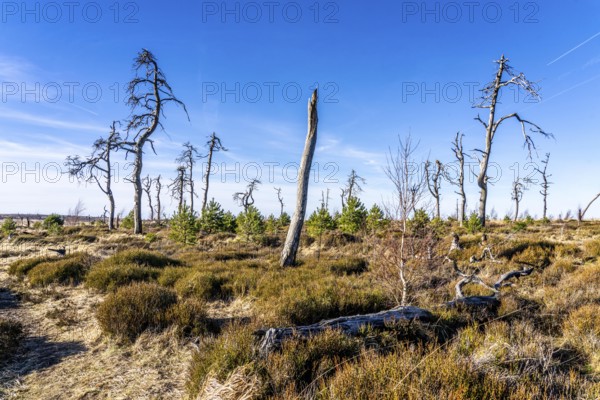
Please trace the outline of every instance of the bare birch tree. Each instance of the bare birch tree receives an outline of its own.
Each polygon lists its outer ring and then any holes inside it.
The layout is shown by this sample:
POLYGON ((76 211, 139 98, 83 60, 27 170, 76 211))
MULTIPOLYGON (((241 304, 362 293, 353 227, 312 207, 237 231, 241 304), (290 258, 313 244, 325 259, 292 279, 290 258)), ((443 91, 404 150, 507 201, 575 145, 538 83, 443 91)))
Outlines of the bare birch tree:
POLYGON ((127 88, 128 96, 127 104, 131 107, 131 113, 127 126, 127 138, 121 143, 121 147, 128 153, 133 154, 133 171, 131 181, 134 187, 134 223, 133 234, 139 234, 143 233, 141 208, 142 192, 142 177, 144 147, 148 142, 155 153, 152 136, 158 128, 164 129, 161 120, 164 116, 164 107, 169 103, 174 103, 182 107, 189 119, 185 105, 174 94, 163 72, 159 67, 156 58, 150 51, 144 49, 135 57, 133 66, 136 75, 129 83, 127 88))
POLYGON ((204 189, 202 205, 202 211, 204 211, 206 207, 208 196, 210 174, 212 173, 212 166, 214 153, 220 151, 228 151, 222 144, 220 138, 213 132, 206 144, 208 148, 207 163, 207 167, 206 171, 204 175, 204 189))
POLYGON ((480 191, 479 218, 484 227, 486 220, 486 210, 488 191, 488 178, 487 174, 494 138, 499 127, 507 120, 514 119, 520 124, 522 134, 524 138, 524 145, 528 148, 529 158, 535 149, 535 145, 532 138, 526 129, 528 126, 530 132, 537 133, 545 137, 552 137, 552 134, 545 131, 538 125, 522 118, 518 113, 507 114, 499 118, 495 114, 499 96, 503 88, 513 86, 536 99, 540 97, 537 85, 527 79, 523 73, 516 73, 509 64, 509 60, 502 55, 501 59, 497 61, 498 67, 495 79, 482 90, 482 96, 479 104, 473 106, 477 108, 489 109, 488 121, 484 122, 479 115, 475 119, 480 122, 485 129, 485 149, 474 149, 480 156, 479 162, 480 170, 477 180, 480 191), (503 79, 506 74, 508 79, 503 79))
POLYGON ((308 103, 308 130, 303 153, 300 164, 295 211, 290 224, 280 260, 280 265, 284 267, 294 265, 296 261, 296 257, 305 216, 311 167, 317 140, 318 116, 317 108, 318 96, 318 90, 315 89, 308 103))
MULTIPOLYGON (((405 140, 399 139, 399 145, 395 152, 390 148, 386 166, 384 172, 393 185, 394 191, 394 199, 388 208, 388 214, 395 218, 399 235, 390 235, 392 242, 383 244, 383 248, 377 250, 384 258, 381 268, 384 284, 395 286, 400 281, 400 292, 395 296, 398 303, 402 306, 406 306, 408 302, 408 288, 409 284, 406 272, 406 266, 409 256, 407 246, 408 227, 407 223, 409 218, 423 198, 426 188, 425 175, 419 171, 418 164, 413 161, 413 157, 418 144, 413 143, 412 139, 409 135, 405 140)), ((392 288, 392 293, 396 293, 395 288, 392 288)))
POLYGON ((116 121, 111 124, 109 136, 105 139, 101 138, 94 142, 92 154, 83 160, 78 156, 69 156, 65 163, 68 173, 80 180, 88 182, 95 182, 100 189, 108 198, 110 207, 108 223, 108 229, 112 231, 115 227, 115 201, 112 190, 113 168, 111 164, 111 157, 113 152, 118 150, 121 139, 120 135, 116 128, 117 123, 116 121))

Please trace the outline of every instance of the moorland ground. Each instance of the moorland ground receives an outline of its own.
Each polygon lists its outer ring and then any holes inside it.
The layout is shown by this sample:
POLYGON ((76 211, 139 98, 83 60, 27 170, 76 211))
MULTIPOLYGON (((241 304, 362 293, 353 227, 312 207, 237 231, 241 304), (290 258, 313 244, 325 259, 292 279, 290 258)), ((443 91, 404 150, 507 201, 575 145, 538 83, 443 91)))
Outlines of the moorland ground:
MULTIPOLYGON (((33 399, 152 398, 292 399, 301 398, 336 399, 595 399, 600 398, 600 223, 568 221, 515 223, 493 222, 486 228, 487 244, 493 257, 470 263, 482 253, 481 233, 460 227, 456 222, 438 222, 427 236, 428 256, 422 256, 417 249, 407 266, 408 303, 432 311, 432 321, 395 321, 382 330, 365 329, 352 338, 334 330, 305 339, 290 339, 269 354, 258 354, 256 330, 271 327, 305 325, 340 316, 373 313, 397 306, 394 286, 380 264, 386 237, 395 236, 393 229, 350 235, 328 230, 318 241, 303 235, 297 267, 278 267, 284 229, 253 241, 225 233, 203 236, 195 244, 183 245, 169 239, 169 227, 148 224, 146 236, 89 225, 65 227, 59 232, 20 228, 10 239, 2 237, 0 275, 0 397, 33 399), (460 279, 444 257, 451 255, 462 269, 491 284, 503 273, 533 264, 535 271, 502 289, 497 309, 450 308, 444 305, 455 298, 455 285, 460 279), (449 252, 453 232, 459 233, 462 250, 449 252), (47 249, 66 247, 64 258, 47 249)), ((481 284, 464 286, 465 295, 491 295, 481 284)))

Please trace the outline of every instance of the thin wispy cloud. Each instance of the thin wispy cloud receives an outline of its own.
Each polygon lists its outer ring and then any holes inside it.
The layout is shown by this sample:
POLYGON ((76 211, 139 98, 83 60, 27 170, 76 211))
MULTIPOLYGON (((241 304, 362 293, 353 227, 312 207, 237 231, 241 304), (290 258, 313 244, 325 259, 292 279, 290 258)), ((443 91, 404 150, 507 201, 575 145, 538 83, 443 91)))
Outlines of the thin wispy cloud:
POLYGON ((34 65, 22 58, 18 57, 4 55, 0 55, 0 79, 4 82, 23 82, 29 80, 33 71, 36 69, 34 65))
POLYGON ((573 52, 586 44, 595 38, 599 36, 600 36, 600 32, 599 32, 584 41, 566 52, 561 55, 557 58, 547 64, 547 66, 549 66, 555 63, 573 52))
POLYGON ((27 124, 45 127, 78 131, 90 131, 92 132, 107 133, 107 127, 92 124, 73 122, 69 122, 32 114, 10 110, 0 110, 0 118, 7 120, 12 120, 22 122, 27 124))

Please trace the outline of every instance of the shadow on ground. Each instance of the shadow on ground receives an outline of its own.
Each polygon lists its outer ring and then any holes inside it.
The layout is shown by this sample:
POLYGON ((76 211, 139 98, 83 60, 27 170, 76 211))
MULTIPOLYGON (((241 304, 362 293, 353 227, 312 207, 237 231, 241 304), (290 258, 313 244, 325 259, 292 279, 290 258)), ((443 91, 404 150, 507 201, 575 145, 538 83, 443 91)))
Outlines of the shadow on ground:
POLYGON ((20 376, 26 375, 36 371, 40 371, 53 366, 59 363, 66 358, 83 352, 87 350, 86 346, 81 342, 74 341, 60 342, 49 341, 47 337, 33 336, 24 339, 19 352, 13 359, 11 363, 7 366, 13 374, 20 376))

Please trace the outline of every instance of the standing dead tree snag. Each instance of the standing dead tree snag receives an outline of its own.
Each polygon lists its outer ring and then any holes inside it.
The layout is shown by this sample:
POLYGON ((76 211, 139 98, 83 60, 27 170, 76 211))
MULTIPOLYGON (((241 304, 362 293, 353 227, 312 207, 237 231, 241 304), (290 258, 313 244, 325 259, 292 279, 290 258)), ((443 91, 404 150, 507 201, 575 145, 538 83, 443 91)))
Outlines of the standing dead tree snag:
POLYGON ((284 210, 284 203, 282 195, 282 189, 280 188, 274 188, 277 194, 278 200, 280 204, 280 219, 283 214, 284 210))
POLYGON ((162 190, 161 175, 157 175, 159 176, 154 180, 156 195, 156 214, 157 222, 160 223, 161 221, 161 211, 162 213, 160 196, 162 190))
POLYGON ((177 169, 177 177, 167 186, 171 191, 171 197, 178 201, 178 212, 181 212, 182 208, 184 204, 184 199, 186 188, 188 181, 186 167, 184 166, 179 166, 177 169))
POLYGON ((523 193, 527 188, 523 180, 518 177, 512 183, 511 199, 515 202, 515 213, 513 221, 518 221, 520 203, 523 197, 523 193))
POLYGON ((553 175, 547 173, 548 163, 549 163, 550 153, 546 153, 545 159, 541 161, 543 165, 543 168, 536 168, 536 170, 541 176, 542 180, 540 185, 541 189, 540 193, 543 197, 543 220, 547 222, 547 200, 549 188, 552 183, 553 182, 549 182, 549 178, 553 175))
POLYGON ((187 186, 189 191, 190 197, 190 210, 192 214, 194 210, 194 198, 197 197, 195 190, 193 175, 194 167, 196 164, 196 159, 201 157, 196 147, 189 142, 183 144, 184 149, 176 160, 176 161, 186 168, 187 186))
POLYGON ((150 213, 150 220, 153 221, 154 219, 154 209, 152 203, 151 191, 152 187, 153 180, 151 179, 149 175, 148 175, 143 179, 142 183, 143 189, 147 196, 150 213))
POLYGON ((583 210, 580 208, 579 207, 578 214, 578 222, 580 223, 583 221, 584 217, 588 210, 595 201, 599 198, 600 198, 600 193, 598 193, 588 204, 583 210))
POLYGON ((443 172, 443 168, 442 164, 439 160, 435 160, 435 166, 432 173, 430 172, 431 164, 429 161, 426 162, 425 167, 425 178, 429 191, 434 199, 436 207, 436 218, 441 219, 440 208, 440 199, 441 177, 443 172))
POLYGON ((528 149, 529 157, 535 148, 535 145, 532 138, 527 131, 525 127, 529 127, 530 132, 538 133, 545 137, 552 137, 552 134, 544 131, 541 127, 529 121, 524 119, 517 113, 513 113, 505 115, 499 118, 496 116, 498 100, 500 94, 503 88, 513 86, 524 91, 529 95, 536 99, 540 97, 537 85, 526 78, 523 73, 516 73, 508 63, 510 61, 503 56, 497 61, 498 69, 495 79, 482 90, 482 96, 479 104, 477 104, 473 107, 480 108, 489 109, 488 122, 483 121, 479 115, 476 120, 480 122, 485 129, 485 149, 476 149, 474 150, 482 156, 479 160, 480 168, 477 180, 480 191, 479 218, 483 226, 485 226, 486 218, 486 210, 488 191, 488 178, 487 174, 492 148, 494 138, 499 127, 506 121, 510 119, 515 119, 521 125, 521 129, 524 139, 525 145, 528 149), (506 74, 508 79, 503 79, 506 74))
POLYGON ((341 193, 342 207, 345 207, 347 201, 356 196, 363 191, 361 184, 365 184, 366 180, 362 177, 358 175, 354 169, 352 169, 347 181, 346 187, 341 189, 341 193))
POLYGON ((206 144, 208 148, 208 154, 207 167, 206 171, 204 175, 204 189, 202 205, 202 211, 204 211, 206 207, 208 195, 209 183, 210 174, 212 173, 212 168, 213 156, 215 152, 222 151, 227 151, 227 149, 223 146, 219 137, 213 132, 206 144))
POLYGON ((127 139, 121 143, 121 147, 128 153, 133 154, 133 171, 131 181, 134 187, 134 234, 142 234, 142 209, 141 205, 142 195, 142 177, 144 147, 148 142, 154 151, 152 136, 158 128, 164 129, 161 120, 164 116, 164 106, 169 103, 174 103, 182 107, 187 115, 187 111, 184 104, 174 94, 163 72, 159 67, 156 58, 150 51, 143 49, 134 60, 134 68, 136 75, 129 83, 127 88, 128 96, 127 104, 131 107, 131 113, 127 126, 127 139))
POLYGON ((310 175, 310 171, 317 140, 318 115, 317 111, 318 93, 317 89, 315 89, 308 104, 308 131, 304 149, 300 164, 295 211, 290 224, 280 260, 280 266, 291 266, 295 264, 297 252, 299 246, 300 238, 305 216, 310 175))
POLYGON ((107 196, 110 206, 108 225, 108 229, 111 230, 115 228, 115 202, 111 186, 112 180, 112 173, 111 156, 113 152, 118 150, 121 139, 120 135, 116 129, 117 122, 113 122, 110 129, 110 134, 106 139, 100 138, 94 142, 92 154, 85 159, 82 159, 78 156, 68 156, 65 164, 70 175, 87 182, 95 182, 103 193, 107 196))
POLYGON ((458 173, 456 178, 447 176, 446 177, 452 184, 458 187, 458 191, 454 192, 460 196, 460 205, 457 217, 461 227, 466 219, 466 197, 464 185, 464 176, 465 154, 463 148, 463 140, 464 134, 457 132, 456 136, 452 144, 452 149, 458 162, 458 173))
POLYGON ((255 200, 253 196, 253 191, 258 190, 257 186, 262 183, 259 179, 254 179, 248 184, 245 192, 238 192, 234 193, 233 197, 234 201, 238 202, 239 205, 244 208, 244 212, 247 212, 249 207, 255 203, 255 200))

